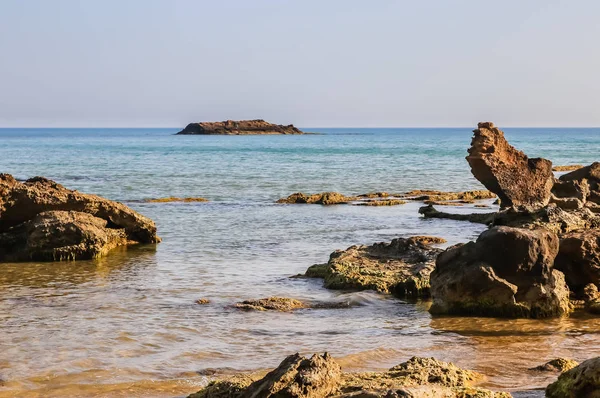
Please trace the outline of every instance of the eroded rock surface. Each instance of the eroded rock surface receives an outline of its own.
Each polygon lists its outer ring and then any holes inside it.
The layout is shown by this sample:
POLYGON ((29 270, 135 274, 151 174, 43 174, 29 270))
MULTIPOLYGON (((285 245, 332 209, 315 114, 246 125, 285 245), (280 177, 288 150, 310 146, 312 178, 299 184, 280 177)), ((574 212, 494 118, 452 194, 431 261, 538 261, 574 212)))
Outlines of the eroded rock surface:
POLYGON ((357 199, 354 197, 347 197, 340 193, 336 192, 324 192, 310 195, 299 192, 291 195, 286 198, 282 198, 277 201, 277 203, 286 204, 319 204, 323 205, 346 204, 351 201, 357 199))
POLYGON ((556 358, 536 367, 532 368, 531 370, 550 372, 564 372, 573 368, 577 366, 578 362, 570 359, 564 358, 556 358))
POLYGON ((395 239, 388 243, 378 243, 368 246, 353 246, 345 250, 339 250, 331 254, 328 263, 314 265, 307 270, 306 276, 324 278, 324 287, 332 289, 370 289, 385 293, 391 293, 398 297, 421 297, 429 295, 429 275, 434 268, 435 258, 442 250, 429 245, 444 242, 442 238, 422 236, 395 239))
POLYGON ((540 158, 530 158, 522 152, 511 146, 506 140, 502 131, 497 128, 490 122, 483 122, 478 124, 478 129, 474 130, 474 134, 468 156, 466 158, 473 174, 485 187, 500 197, 502 207, 515 207, 521 209, 533 210, 544 206, 549 203, 554 180, 552 169, 552 163, 548 160, 540 158))
POLYGON ((488 316, 541 318, 561 316, 570 313, 569 291, 562 273, 552 268, 560 244, 556 235, 544 229, 532 230, 501 226, 492 228, 482 233, 476 241, 453 246, 438 256, 435 269, 431 274, 431 293, 434 300, 430 311, 435 314, 454 314, 488 316))
POLYGON ((577 293, 581 293, 582 289, 588 284, 600 284, 600 229, 588 229, 586 230, 566 233, 561 236, 559 252, 555 262, 555 268, 562 271, 565 274, 567 282, 572 290, 577 293))
POLYGON ((190 123, 181 131, 176 134, 181 135, 272 135, 277 134, 290 135, 304 134, 303 132, 292 125, 279 125, 270 123, 260 119, 254 120, 245 120, 237 121, 229 120, 221 122, 210 122, 190 123))
POLYGON ((296 354, 287 358, 274 370, 263 377, 255 375, 250 376, 238 375, 228 380, 212 382, 204 389, 195 394, 190 395, 189 398, 306 398, 345 397, 349 398, 406 397, 486 398, 507 398, 512 396, 508 393, 494 392, 472 386, 483 379, 482 374, 458 368, 454 364, 439 361, 432 358, 415 357, 385 372, 355 373, 342 373, 340 367, 328 354, 314 355, 309 359, 296 354))
POLYGON ((600 357, 596 357, 585 361, 573 368, 563 373, 559 376, 557 381, 549 385, 546 389, 546 398, 596 398, 600 397, 600 357))
POLYGON ((52 261, 90 259, 105 255, 113 248, 123 245, 138 243, 159 243, 154 222, 120 203, 111 201, 98 196, 85 194, 67 189, 61 185, 42 177, 36 177, 23 182, 17 181, 9 174, 0 174, 0 261, 52 261))

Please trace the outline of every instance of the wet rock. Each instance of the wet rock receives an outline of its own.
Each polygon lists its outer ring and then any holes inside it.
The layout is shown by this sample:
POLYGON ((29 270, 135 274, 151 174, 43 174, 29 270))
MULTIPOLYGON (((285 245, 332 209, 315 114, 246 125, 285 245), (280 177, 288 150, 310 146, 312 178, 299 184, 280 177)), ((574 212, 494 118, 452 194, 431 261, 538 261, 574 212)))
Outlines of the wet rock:
POLYGON ((405 204, 407 203, 406 201, 398 199, 392 199, 390 200, 364 200, 357 203, 356 204, 356 205, 363 206, 393 206, 405 204))
POLYGON ((313 355, 309 360, 296 354, 285 359, 278 368, 261 378, 253 375, 237 376, 225 381, 212 382, 207 387, 195 394, 190 395, 189 398, 241 398, 250 397, 261 398, 280 397, 301 398, 352 397, 356 398, 379 397, 395 397, 500 398, 507 398, 512 395, 505 393, 499 393, 471 386, 484 378, 481 374, 459 368, 453 364, 439 361, 432 358, 415 357, 385 372, 353 373, 342 373, 338 364, 328 355, 313 355))
POLYGON ((152 203, 160 203, 181 202, 187 203, 194 202, 208 202, 208 200, 204 198, 200 197, 186 197, 182 198, 176 197, 167 197, 163 198, 158 198, 146 199, 145 202, 152 203))
POLYGON ((392 195, 386 192, 369 192, 371 193, 361 194, 356 197, 361 198, 386 198, 392 195))
POLYGON ((304 133, 292 125, 279 125, 270 123, 260 119, 254 120, 245 120, 237 121, 229 120, 221 122, 210 122, 190 123, 181 131, 176 134, 180 135, 268 135, 281 134, 286 135, 290 134, 295 135, 304 133))
POLYGON ((475 223, 479 223, 488 225, 492 223, 496 216, 497 212, 489 213, 471 213, 469 214, 451 213, 439 211, 432 205, 427 205, 419 208, 418 212, 426 218, 433 218, 448 219, 460 221, 467 221, 475 223))
POLYGON ((573 368, 563 373, 559 376, 557 381, 549 385, 546 389, 546 397, 551 398, 595 398, 600 397, 600 357, 596 357, 585 361, 573 368))
POLYGON ((570 359, 562 358, 556 358, 536 367, 535 367, 530 370, 553 372, 564 372, 573 368, 577 366, 578 362, 570 359))
POLYGON ((552 163, 548 160, 540 158, 529 158, 522 152, 511 146, 506 140, 502 131, 498 129, 490 122, 483 122, 478 124, 478 129, 474 130, 474 134, 468 156, 466 158, 473 174, 486 188, 498 195, 502 207, 512 207, 529 210, 535 210, 548 204, 554 181, 554 176, 552 170, 552 163))
POLYGON ((205 298, 201 298, 197 300, 196 299, 196 303, 200 305, 206 305, 211 303, 211 301, 209 299, 205 298))
POLYGON ((589 312, 593 314, 600 314, 600 294, 597 284, 590 283, 583 288, 583 308, 589 312))
POLYGON ((239 309, 246 310, 269 311, 267 310, 287 312, 296 310, 309 308, 314 309, 325 309, 348 308, 350 303, 346 302, 337 302, 333 301, 329 302, 325 301, 311 302, 306 302, 290 298, 282 297, 271 297, 255 300, 246 300, 236 304, 235 307, 239 309))
POLYGON ((120 203, 111 201, 95 195, 90 195, 66 189, 61 185, 42 177, 37 177, 21 182, 6 174, 0 174, 0 261, 47 261, 88 259, 103 256, 114 247, 137 243, 159 243, 154 222, 120 203))
POLYGON ((398 297, 421 297, 429 295, 429 275, 434 268, 435 258, 443 250, 429 246, 430 244, 443 242, 443 238, 419 236, 417 237, 395 239, 388 243, 378 243, 368 246, 353 246, 345 250, 332 253, 327 264, 318 264, 309 268, 305 275, 309 277, 319 277, 324 279, 324 287, 332 289, 370 289, 385 293, 391 293, 398 297))
POLYGON ((557 166, 553 166, 552 170, 556 172, 563 172, 577 170, 585 166, 581 165, 559 165, 557 166))
POLYGON ((491 199, 496 197, 495 193, 485 190, 477 190, 457 192, 449 192, 433 190, 413 190, 403 194, 408 200, 427 201, 435 202, 438 201, 453 201, 458 200, 471 203, 476 200, 491 199))
POLYGON ((309 195, 302 193, 295 193, 291 195, 286 198, 282 198, 277 201, 277 203, 286 204, 318 204, 325 205, 342 204, 346 204, 351 201, 357 199, 353 197, 347 197, 340 193, 336 192, 324 192, 321 193, 309 195))
POLYGON ((570 313, 569 290, 561 272, 553 269, 553 263, 558 251, 559 243, 556 235, 544 229, 532 230, 500 226, 492 228, 482 233, 476 241, 453 246, 438 256, 435 269, 431 274, 431 291, 433 302, 430 312, 434 314, 451 314, 485 316, 542 318, 562 316, 570 313))
POLYGON ((559 253, 555 261, 555 268, 563 272, 570 289, 579 294, 585 285, 591 283, 596 284, 600 284, 600 229, 588 229, 586 230, 566 233, 561 236, 559 253))

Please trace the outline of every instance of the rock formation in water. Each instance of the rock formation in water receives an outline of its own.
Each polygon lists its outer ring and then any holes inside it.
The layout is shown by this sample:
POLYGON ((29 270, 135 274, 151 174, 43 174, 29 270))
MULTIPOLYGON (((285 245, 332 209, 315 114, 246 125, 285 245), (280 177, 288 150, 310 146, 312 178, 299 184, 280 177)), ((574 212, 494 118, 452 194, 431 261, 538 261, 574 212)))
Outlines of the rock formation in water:
POLYGON ((464 314, 509 317, 527 317, 540 318, 566 315, 570 312, 569 291, 562 273, 553 269, 553 264, 559 248, 559 242, 556 235, 544 229, 531 230, 519 228, 503 227, 495 227, 482 233, 476 241, 454 246, 438 256, 435 269, 431 274, 431 293, 433 298, 432 313, 451 314, 464 314))
POLYGON ((208 386, 187 398, 325 398, 329 397, 346 398, 434 397, 457 398, 510 398, 510 393, 496 392, 472 386, 484 380, 484 376, 475 372, 459 368, 453 364, 439 361, 432 358, 415 357, 384 372, 354 373, 342 373, 340 365, 326 353, 322 355, 315 354, 309 359, 296 354, 289 356, 275 369, 263 377, 259 375, 237 375, 227 380, 211 382, 208 386))
POLYGON ((498 195, 502 207, 514 207, 526 209, 534 209, 542 207, 549 203, 552 187, 554 183, 554 176, 552 170, 552 163, 548 160, 540 158, 529 158, 522 152, 511 146, 506 140, 502 131, 497 128, 490 122, 483 122, 478 124, 478 129, 474 130, 474 134, 467 158, 473 174, 486 188, 498 195))
POLYGON ((114 247, 138 243, 159 243, 154 222, 122 204, 99 197, 70 190, 55 182, 42 177, 36 177, 23 182, 18 181, 8 174, 0 174, 0 262, 78 260, 95 258, 105 255, 114 247))
POLYGON ((261 119, 255 120, 245 120, 237 121, 229 120, 221 122, 210 122, 190 123, 184 129, 177 133, 180 135, 293 135, 304 134, 302 131, 292 125, 278 125, 267 122, 261 119))
POLYGON ((306 272, 305 276, 324 278, 324 287, 332 289, 347 289, 362 290, 369 289, 384 293, 389 293, 399 297, 429 297, 429 276, 434 267, 436 256, 443 250, 430 246, 433 243, 444 243, 443 239, 435 237, 417 236, 409 238, 397 238, 388 243, 378 243, 368 246, 353 246, 345 250, 339 250, 332 253, 328 263, 313 265, 306 272))
POLYGON ((325 309, 346 308, 350 307, 348 302, 328 302, 324 301, 318 302, 308 302, 286 297, 269 297, 267 298, 249 300, 245 300, 235 304, 235 308, 244 310, 267 311, 273 311, 288 312, 300 309, 325 309))
POLYGON ((557 381, 549 385, 546 389, 546 398, 596 398, 600 397, 600 357, 596 357, 585 361, 573 368, 563 373, 559 376, 557 381))

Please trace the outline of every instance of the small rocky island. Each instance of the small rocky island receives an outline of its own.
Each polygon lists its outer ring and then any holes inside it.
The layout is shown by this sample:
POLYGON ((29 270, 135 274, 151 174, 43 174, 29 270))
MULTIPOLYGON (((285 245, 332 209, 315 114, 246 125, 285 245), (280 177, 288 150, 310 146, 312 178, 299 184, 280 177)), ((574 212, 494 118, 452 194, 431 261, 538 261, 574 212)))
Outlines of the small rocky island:
POLYGON ((273 124, 260 119, 254 120, 245 120, 237 121, 229 120, 221 122, 208 122, 190 123, 184 129, 177 133, 177 135, 299 135, 305 133, 292 125, 283 125, 273 124))

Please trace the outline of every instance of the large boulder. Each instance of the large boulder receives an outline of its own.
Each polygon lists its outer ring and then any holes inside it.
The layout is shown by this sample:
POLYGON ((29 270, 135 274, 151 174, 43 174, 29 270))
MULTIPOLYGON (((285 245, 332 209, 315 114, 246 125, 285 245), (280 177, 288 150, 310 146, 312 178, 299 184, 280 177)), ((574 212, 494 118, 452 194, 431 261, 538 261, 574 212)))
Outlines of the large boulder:
POLYGON ((435 269, 431 274, 430 279, 433 302, 430 311, 434 314, 458 314, 463 315, 540 318, 561 316, 570 313, 569 290, 561 272, 553 269, 553 262, 558 252, 559 242, 555 234, 543 229, 532 230, 502 226, 498 226, 483 232, 475 242, 453 246, 438 256, 435 269))
POLYGON ((529 158, 522 152, 511 146, 506 140, 502 131, 497 128, 490 122, 483 122, 478 124, 478 129, 474 130, 474 134, 468 156, 466 158, 473 174, 486 188, 499 196, 502 207, 515 207, 520 209, 533 210, 544 206, 549 203, 554 182, 554 176, 552 170, 552 163, 548 160, 540 158, 529 158))
POLYGON ((154 222, 120 203, 111 201, 98 196, 85 194, 67 189, 61 185, 42 177, 36 177, 23 182, 18 181, 8 174, 0 174, 0 261, 24 261, 37 260, 42 261, 75 260, 95 258, 106 254, 112 248, 123 245, 137 243, 159 243, 154 222))
POLYGON ((210 122, 190 123, 184 129, 177 133, 180 135, 266 135, 281 134, 285 135, 290 134, 304 134, 302 131, 292 125, 280 125, 267 122, 261 119, 254 120, 245 120, 237 121, 229 120, 221 122, 210 122))
POLYGON ((596 285, 600 284, 600 229, 589 229, 564 234, 561 236, 559 252, 555 261, 555 268, 561 271, 565 274, 566 280, 571 290, 577 293, 581 293, 582 289, 591 282, 596 285))
POLYGON ((546 389, 546 398, 600 398, 600 357, 596 357, 585 361, 573 368, 563 373, 559 376, 557 381, 549 385, 546 389))
POLYGON ((378 243, 368 246, 364 245, 352 246, 345 250, 339 250, 332 253, 328 263, 314 265, 307 270, 306 276, 324 278, 324 287, 332 289, 356 289, 360 290, 369 289, 392 294, 398 297, 418 297, 429 296, 429 276, 435 265, 435 259, 442 250, 430 244, 444 242, 442 238, 421 236, 407 238, 397 238, 388 243, 378 243))

